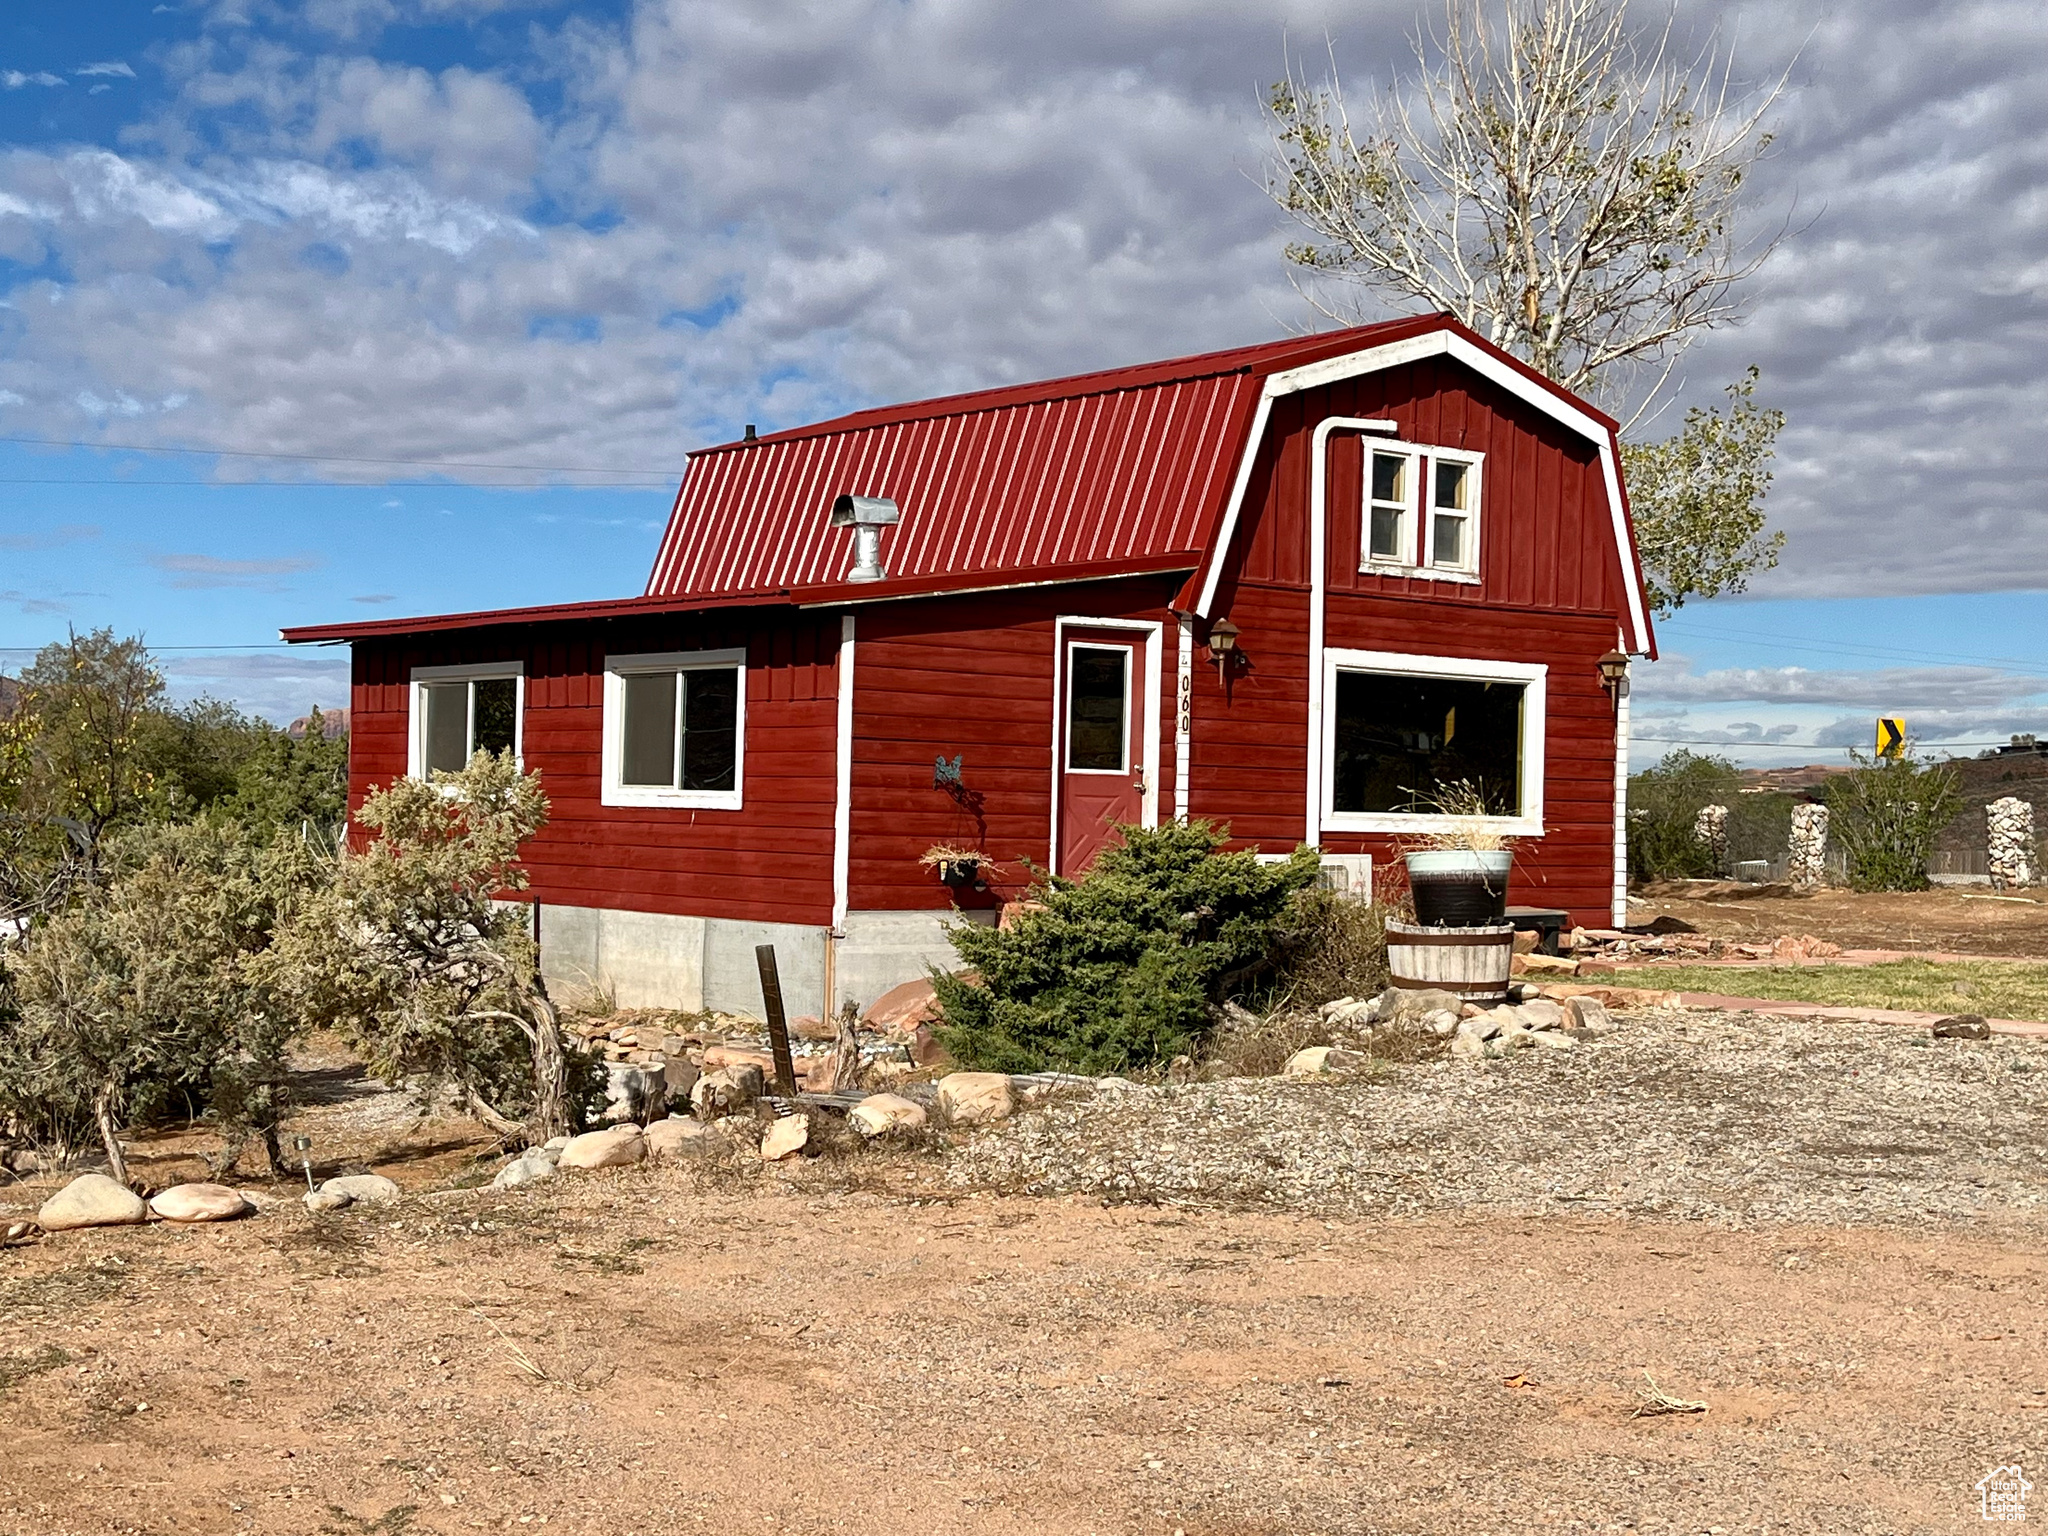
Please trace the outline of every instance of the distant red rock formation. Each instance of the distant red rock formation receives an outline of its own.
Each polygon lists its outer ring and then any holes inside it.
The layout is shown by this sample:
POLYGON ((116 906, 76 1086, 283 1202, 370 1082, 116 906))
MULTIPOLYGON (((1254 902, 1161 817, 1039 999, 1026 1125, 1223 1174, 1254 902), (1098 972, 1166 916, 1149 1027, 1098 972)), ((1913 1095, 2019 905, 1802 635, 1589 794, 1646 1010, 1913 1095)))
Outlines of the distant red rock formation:
MULTIPOLYGON (((332 740, 347 733, 349 726, 349 711, 345 707, 318 712, 320 734, 326 739, 332 740)), ((294 739, 302 739, 308 734, 314 715, 307 715, 293 720, 287 728, 287 734, 294 739)))

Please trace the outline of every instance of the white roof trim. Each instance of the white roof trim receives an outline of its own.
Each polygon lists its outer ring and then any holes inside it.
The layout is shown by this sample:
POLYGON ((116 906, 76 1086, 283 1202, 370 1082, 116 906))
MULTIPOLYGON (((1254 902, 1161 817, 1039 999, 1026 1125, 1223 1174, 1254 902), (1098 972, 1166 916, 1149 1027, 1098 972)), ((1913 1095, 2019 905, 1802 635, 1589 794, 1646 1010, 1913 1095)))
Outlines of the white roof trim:
POLYGON ((1225 556, 1230 549, 1253 468, 1275 398, 1435 356, 1449 356, 1594 444, 1598 450, 1623 577, 1635 653, 1646 654, 1649 648, 1647 616, 1633 561, 1613 435, 1602 422, 1452 330, 1443 329, 1328 359, 1267 377, 1196 606, 1197 616, 1210 618, 1225 556))

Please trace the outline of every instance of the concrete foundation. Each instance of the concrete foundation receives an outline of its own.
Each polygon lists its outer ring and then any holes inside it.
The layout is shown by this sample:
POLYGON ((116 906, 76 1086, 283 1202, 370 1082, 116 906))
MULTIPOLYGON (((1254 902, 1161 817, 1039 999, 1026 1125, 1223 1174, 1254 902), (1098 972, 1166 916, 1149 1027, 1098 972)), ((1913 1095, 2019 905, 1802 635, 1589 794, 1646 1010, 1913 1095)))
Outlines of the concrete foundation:
MULTIPOLYGON (((764 1010, 754 947, 774 943, 785 1006, 791 1017, 819 1014, 824 1001, 826 928, 546 904, 540 910, 541 966, 549 987, 566 1000, 607 993, 622 1007, 707 1009, 759 1019, 764 1010)), ((922 911, 849 912, 836 958, 836 1001, 865 1006, 894 985, 925 976, 928 967, 953 968, 960 962, 942 930, 953 914, 922 911)))

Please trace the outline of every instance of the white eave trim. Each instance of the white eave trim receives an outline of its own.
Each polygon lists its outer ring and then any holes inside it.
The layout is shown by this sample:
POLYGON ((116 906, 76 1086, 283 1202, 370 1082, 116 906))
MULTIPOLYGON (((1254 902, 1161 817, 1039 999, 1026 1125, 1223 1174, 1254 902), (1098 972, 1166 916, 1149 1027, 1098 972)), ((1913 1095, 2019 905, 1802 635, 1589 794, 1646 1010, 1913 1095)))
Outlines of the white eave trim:
POLYGON ((1449 356, 1594 444, 1598 450, 1627 600, 1632 652, 1646 655, 1650 646, 1647 616, 1633 561, 1613 434, 1601 421, 1455 332, 1446 328, 1270 375, 1266 380, 1216 541, 1210 553, 1195 613, 1205 620, 1213 615, 1213 604, 1275 398, 1432 357, 1449 356))

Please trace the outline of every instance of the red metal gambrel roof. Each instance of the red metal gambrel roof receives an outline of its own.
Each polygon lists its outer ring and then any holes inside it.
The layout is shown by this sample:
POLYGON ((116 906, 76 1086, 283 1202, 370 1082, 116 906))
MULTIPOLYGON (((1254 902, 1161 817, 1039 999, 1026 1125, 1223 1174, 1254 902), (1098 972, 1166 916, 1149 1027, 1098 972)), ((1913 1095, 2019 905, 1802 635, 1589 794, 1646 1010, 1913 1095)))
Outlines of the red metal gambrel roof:
POLYGON ((325 641, 507 623, 772 603, 836 603, 1161 571, 1192 572, 1176 603, 1205 613, 1272 395, 1311 386, 1322 374, 1391 365, 1402 356, 1448 351, 1600 444, 1629 595, 1630 650, 1655 654, 1626 509, 1613 420, 1444 315, 1426 315, 1131 367, 887 407, 693 453, 642 598, 423 619, 359 621, 286 630, 288 641, 325 641), (883 582, 846 583, 851 543, 828 523, 830 504, 842 493, 891 498, 902 516, 882 537, 883 582))
POLYGON ((700 598, 819 585, 842 577, 851 555, 845 535, 828 528, 827 512, 838 493, 890 497, 903 519, 883 537, 883 561, 891 579, 947 575, 973 586, 982 574, 1026 575, 1048 568, 1117 570, 1181 558, 1190 570, 1200 561, 1227 498, 1264 381, 1272 374, 1442 326, 1432 315, 1127 368, 874 410, 693 453, 646 590, 649 597, 700 598))

